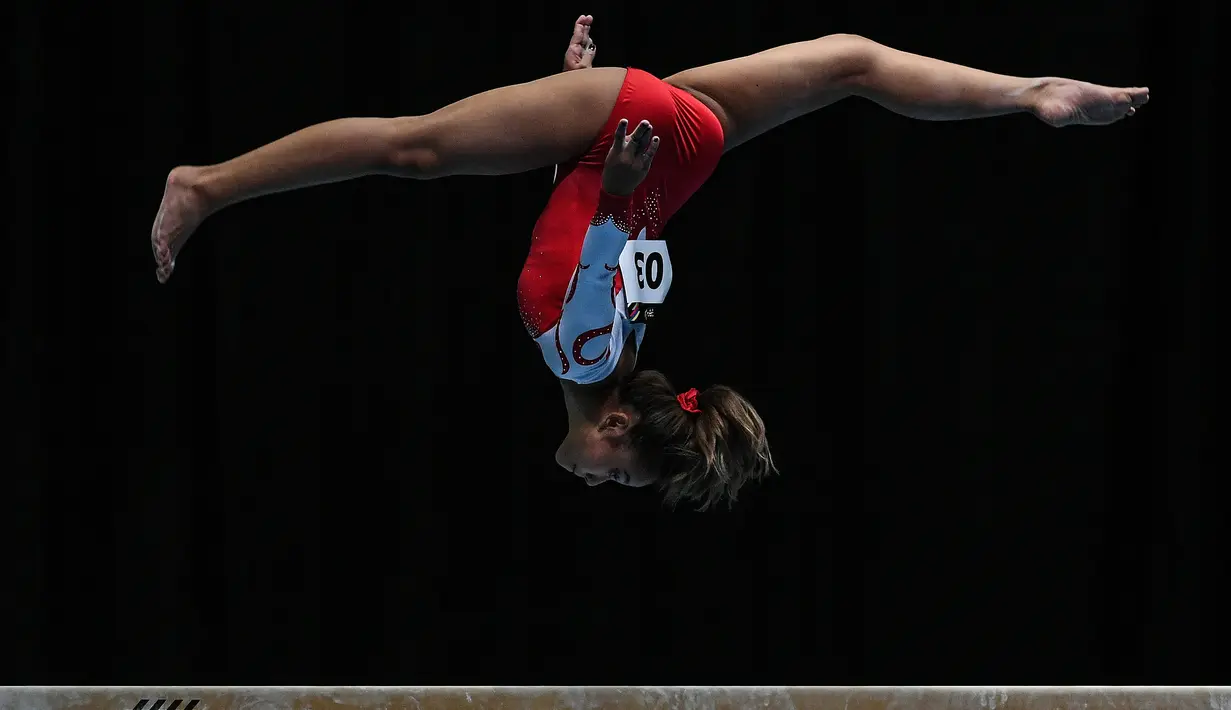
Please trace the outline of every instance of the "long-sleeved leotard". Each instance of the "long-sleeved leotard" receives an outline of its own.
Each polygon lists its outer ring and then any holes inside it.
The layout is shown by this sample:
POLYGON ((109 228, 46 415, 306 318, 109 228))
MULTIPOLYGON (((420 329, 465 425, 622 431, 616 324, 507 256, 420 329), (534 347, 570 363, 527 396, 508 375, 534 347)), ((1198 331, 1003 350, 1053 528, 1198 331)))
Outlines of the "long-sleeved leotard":
POLYGON ((629 239, 628 215, 631 199, 601 193, 598 207, 584 236, 580 257, 567 287, 558 322, 536 338, 549 366, 558 377, 584 384, 600 382, 614 371, 629 333, 635 334, 638 347, 645 333, 645 323, 632 324, 628 316, 619 270, 621 255, 629 239))
POLYGON ((619 262, 629 239, 658 239, 664 224, 713 172, 723 151, 722 127, 711 111, 685 91, 631 68, 606 126, 588 152, 574 163, 560 166, 551 198, 535 226, 530 252, 518 283, 518 300, 523 323, 537 343, 549 368, 560 378, 580 383, 599 383, 614 371, 630 334, 639 349, 645 333, 645 324, 631 320, 619 262), (661 143, 648 176, 631 196, 618 198, 601 191, 601 171, 619 119, 628 118, 630 125, 649 119, 661 143))

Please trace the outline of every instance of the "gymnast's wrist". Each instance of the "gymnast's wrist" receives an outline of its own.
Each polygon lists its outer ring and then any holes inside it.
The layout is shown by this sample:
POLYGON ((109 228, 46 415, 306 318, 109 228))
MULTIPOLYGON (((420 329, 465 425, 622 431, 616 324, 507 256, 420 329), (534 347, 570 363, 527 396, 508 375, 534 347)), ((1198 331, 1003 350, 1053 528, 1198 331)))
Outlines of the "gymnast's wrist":
POLYGON ((604 174, 600 189, 603 194, 618 198, 629 198, 636 188, 636 185, 629 187, 611 183, 618 183, 618 181, 607 179, 606 170, 604 174))
POLYGON ((627 233, 627 226, 628 215, 631 208, 631 197, 609 193, 603 188, 600 192, 596 213, 597 222, 599 223, 608 218, 613 219, 618 228, 627 233))
POLYGON ((623 209, 627 209, 631 202, 631 194, 624 194, 619 191, 611 191, 604 187, 600 191, 599 204, 600 208, 606 207, 623 209))

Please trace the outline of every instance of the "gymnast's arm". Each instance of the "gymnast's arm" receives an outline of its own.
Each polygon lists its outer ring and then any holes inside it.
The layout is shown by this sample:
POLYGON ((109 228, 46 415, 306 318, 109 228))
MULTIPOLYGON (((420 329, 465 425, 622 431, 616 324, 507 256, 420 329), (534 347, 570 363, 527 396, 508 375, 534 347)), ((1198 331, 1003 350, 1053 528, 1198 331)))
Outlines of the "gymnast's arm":
POLYGON ((612 359, 611 337, 622 337, 621 333, 615 333, 615 302, 613 286, 620 255, 630 237, 629 214, 632 194, 644 179, 661 142, 649 122, 642 120, 630 136, 627 119, 621 119, 617 124, 612 144, 604 165, 599 203, 583 242, 579 263, 565 299, 557 333, 558 342, 570 351, 565 355, 583 368, 575 375, 568 378, 580 383, 600 382, 614 369, 616 363, 612 359))
POLYGON ((580 260, 566 296, 558 326, 559 342, 570 351, 565 355, 580 368, 571 370, 568 379, 584 384, 602 381, 612 370, 610 342, 615 312, 613 293, 615 275, 618 270, 620 255, 628 240, 627 221, 630 197, 610 194, 604 191, 601 195, 598 208, 584 239, 580 260))

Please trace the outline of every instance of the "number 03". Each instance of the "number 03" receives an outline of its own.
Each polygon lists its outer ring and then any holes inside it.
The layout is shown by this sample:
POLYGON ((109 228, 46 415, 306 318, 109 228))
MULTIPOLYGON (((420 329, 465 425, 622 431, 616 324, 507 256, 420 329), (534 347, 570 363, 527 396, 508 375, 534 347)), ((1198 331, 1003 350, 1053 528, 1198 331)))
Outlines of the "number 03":
POLYGON ((658 252, 651 252, 647 257, 643 252, 637 251, 634 256, 638 285, 642 288, 658 289, 661 284, 664 271, 662 255, 658 252))

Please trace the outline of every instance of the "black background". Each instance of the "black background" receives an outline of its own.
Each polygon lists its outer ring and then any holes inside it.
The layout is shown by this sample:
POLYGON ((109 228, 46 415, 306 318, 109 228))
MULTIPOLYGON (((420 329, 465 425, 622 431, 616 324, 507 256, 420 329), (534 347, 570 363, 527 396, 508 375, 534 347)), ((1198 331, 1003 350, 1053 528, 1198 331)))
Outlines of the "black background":
POLYGON ((12 654, 0 681, 19 683, 590 683, 1214 683, 1229 617, 1218 590, 1227 580, 1221 480, 1215 476, 1215 244, 1212 238, 1213 2, 999 3, 751 3, 728 8, 647 3, 277 5, 261 3, 33 4, 10 4, 9 227, 5 258, 6 449, 3 481, 5 568, 0 636, 12 654), (729 154, 711 181, 667 227, 677 274, 670 301, 652 327, 641 362, 670 373, 680 388, 725 382, 751 397, 767 422, 783 474, 724 513, 667 512, 651 490, 589 489, 551 463, 565 421, 558 387, 520 326, 513 292, 531 227, 549 192, 551 172, 423 183, 374 178, 257 200, 219 213, 192 239, 169 286, 156 285, 147 237, 169 167, 220 161, 308 124, 340 116, 422 114, 476 92, 557 71, 574 16, 595 13, 599 64, 640 66, 658 75, 832 32, 855 32, 893 46, 1006 73, 1152 87, 1153 101, 1138 117, 1110 128, 1051 130, 1028 116, 943 124, 910 121, 855 99, 798 121, 729 154))

